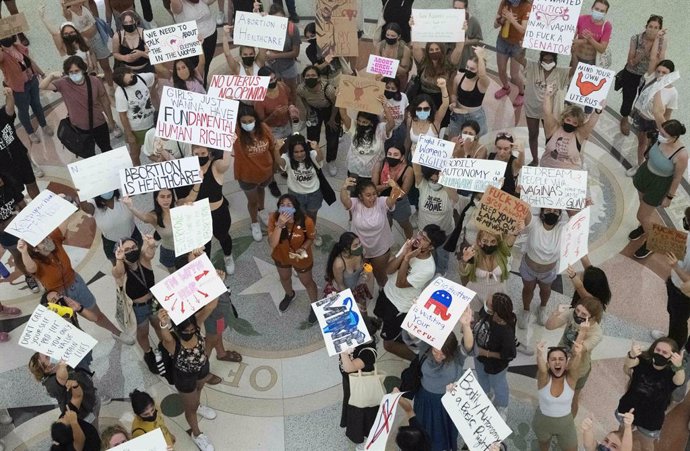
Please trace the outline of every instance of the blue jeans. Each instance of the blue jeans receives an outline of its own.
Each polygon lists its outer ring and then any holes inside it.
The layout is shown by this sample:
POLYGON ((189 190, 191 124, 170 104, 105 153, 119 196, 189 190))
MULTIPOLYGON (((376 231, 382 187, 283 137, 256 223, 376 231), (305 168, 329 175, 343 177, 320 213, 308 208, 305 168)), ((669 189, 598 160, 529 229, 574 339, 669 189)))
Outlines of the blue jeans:
POLYGON ((503 407, 507 407, 509 402, 509 387, 507 381, 507 368, 497 374, 487 374, 484 370, 484 365, 475 359, 475 369, 478 382, 487 395, 493 390, 494 396, 493 404, 496 408, 503 407))
POLYGON ((488 132, 488 128, 486 120, 486 116, 483 107, 481 107, 475 111, 461 114, 459 113, 451 113, 450 118, 450 122, 447 129, 446 136, 452 137, 461 135, 462 124, 469 120, 473 120, 477 122, 480 128, 479 135, 480 137, 484 135, 488 132))
POLYGON ((75 273, 75 279, 72 285, 66 288, 64 294, 73 299, 80 304, 86 309, 90 309, 96 306, 96 300, 93 294, 90 290, 81 276, 77 273, 75 273))
POLYGON ((433 253, 433 257, 435 262, 436 268, 436 273, 440 274, 445 275, 448 269, 448 265, 449 257, 450 253, 441 247, 437 247, 439 248, 434 248, 433 253))
POLYGON ((18 117, 27 134, 33 134, 34 130, 29 112, 29 106, 33 111, 40 126, 43 127, 47 125, 42 105, 40 101, 39 88, 39 83, 38 79, 35 75, 31 80, 27 81, 24 86, 24 92, 12 92, 18 112, 18 117))

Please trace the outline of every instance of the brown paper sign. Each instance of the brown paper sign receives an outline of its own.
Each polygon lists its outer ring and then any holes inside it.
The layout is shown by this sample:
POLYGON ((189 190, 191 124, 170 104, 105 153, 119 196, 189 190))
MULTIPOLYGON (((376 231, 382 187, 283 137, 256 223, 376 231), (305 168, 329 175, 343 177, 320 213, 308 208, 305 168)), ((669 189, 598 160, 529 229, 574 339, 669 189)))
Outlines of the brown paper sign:
POLYGON ((19 14, 9 16, 4 18, 0 19, 0 40, 17 34, 21 32, 25 32, 29 30, 29 27, 25 17, 24 13, 17 13, 19 14))
POLYGON ((493 186, 489 186, 484 193, 480 202, 475 210, 473 219, 478 228, 496 234, 516 233, 519 223, 525 219, 527 215, 531 213, 529 204, 493 186))
POLYGON ((324 57, 329 55, 336 56, 358 56, 358 45, 352 46, 352 28, 355 32, 353 40, 358 41, 356 36, 358 19, 358 7, 357 0, 316 0, 315 20, 317 40, 317 45, 321 50, 324 57), (338 43, 338 39, 343 39, 345 42, 338 43), (348 52, 348 54, 337 53, 340 52, 348 52), (340 35, 335 31, 339 31, 340 35))
POLYGON ((84 4, 86 7, 86 1, 84 0, 65 0, 64 2, 64 6, 66 7, 75 6, 73 5, 84 4))
POLYGON ((358 56, 359 40, 357 34, 357 24, 356 19, 340 18, 333 19, 334 24, 335 42, 335 49, 334 56, 343 57, 358 56))
POLYGON ((378 98, 383 95, 385 90, 385 83, 369 78, 365 78, 346 75, 341 75, 336 100, 336 107, 352 109, 358 111, 363 111, 379 115, 384 111, 381 103, 378 98))
POLYGON ((665 254, 668 252, 673 253, 679 261, 685 258, 686 248, 687 233, 678 230, 665 227, 658 224, 652 224, 652 230, 647 240, 647 247, 648 249, 658 253, 665 254))

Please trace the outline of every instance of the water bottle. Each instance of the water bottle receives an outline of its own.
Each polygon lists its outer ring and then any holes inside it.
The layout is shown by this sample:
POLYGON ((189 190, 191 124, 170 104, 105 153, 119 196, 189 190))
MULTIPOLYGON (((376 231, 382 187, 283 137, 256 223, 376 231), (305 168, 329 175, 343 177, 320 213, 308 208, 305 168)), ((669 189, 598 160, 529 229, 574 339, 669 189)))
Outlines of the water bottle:
POLYGON ((5 279, 9 279, 10 273, 8 269, 6 267, 1 261, 0 263, 0 276, 5 279))
POLYGON ((155 358, 157 370, 158 370, 158 374, 164 377, 166 373, 166 369, 162 358, 162 355, 159 349, 155 348, 153 350, 155 358))

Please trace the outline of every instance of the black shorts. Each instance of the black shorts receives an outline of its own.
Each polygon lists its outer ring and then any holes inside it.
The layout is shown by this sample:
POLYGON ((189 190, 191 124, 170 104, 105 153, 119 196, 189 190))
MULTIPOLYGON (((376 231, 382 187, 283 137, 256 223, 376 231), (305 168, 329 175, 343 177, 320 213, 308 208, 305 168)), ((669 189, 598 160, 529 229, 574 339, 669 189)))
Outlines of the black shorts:
POLYGON ((376 304, 375 314, 382 319, 383 323, 380 336, 386 341, 393 341, 402 342, 401 326, 407 313, 399 312, 398 310, 387 297, 385 293, 381 291, 376 304))
POLYGON ((20 185, 28 185, 36 182, 36 180, 26 148, 20 148, 15 150, 10 150, 10 158, 5 159, 7 165, 0 169, 19 187, 24 188, 20 185))
POLYGON ((176 389, 181 393, 193 393, 197 388, 197 382, 207 377, 210 372, 210 366, 208 358, 200 371, 196 373, 186 373, 175 368, 174 373, 174 384, 176 389))

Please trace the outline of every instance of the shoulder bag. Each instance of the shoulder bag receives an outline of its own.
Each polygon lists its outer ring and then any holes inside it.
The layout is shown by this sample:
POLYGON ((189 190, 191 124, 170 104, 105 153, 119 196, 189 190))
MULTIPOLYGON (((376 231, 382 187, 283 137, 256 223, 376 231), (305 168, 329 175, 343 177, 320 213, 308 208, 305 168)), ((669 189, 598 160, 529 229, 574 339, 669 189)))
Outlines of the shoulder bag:
POLYGON ((421 386, 422 372, 422 365, 428 356, 429 350, 426 351, 421 357, 418 355, 411 361, 409 367, 402 371, 400 389, 401 392, 409 392, 412 398, 414 396, 421 386))
POLYGON ((126 278, 121 286, 116 287, 116 320, 124 333, 129 330, 135 322, 135 319, 133 309, 133 302, 127 295, 124 288, 126 282, 126 278))
POLYGON ((89 129, 87 133, 82 132, 73 125, 68 116, 62 119, 59 124, 57 134, 58 138, 65 148, 79 157, 84 158, 88 158, 95 155, 95 140, 92 134, 93 126, 93 96, 91 83, 89 74, 85 74, 85 80, 87 87, 87 101, 88 107, 89 129))
POLYGON ((373 372, 363 372, 360 370, 355 373, 349 373, 350 396, 348 400, 348 405, 359 408, 376 407, 380 404, 381 400, 385 394, 385 389, 383 384, 386 374, 378 371, 375 363, 373 372))

